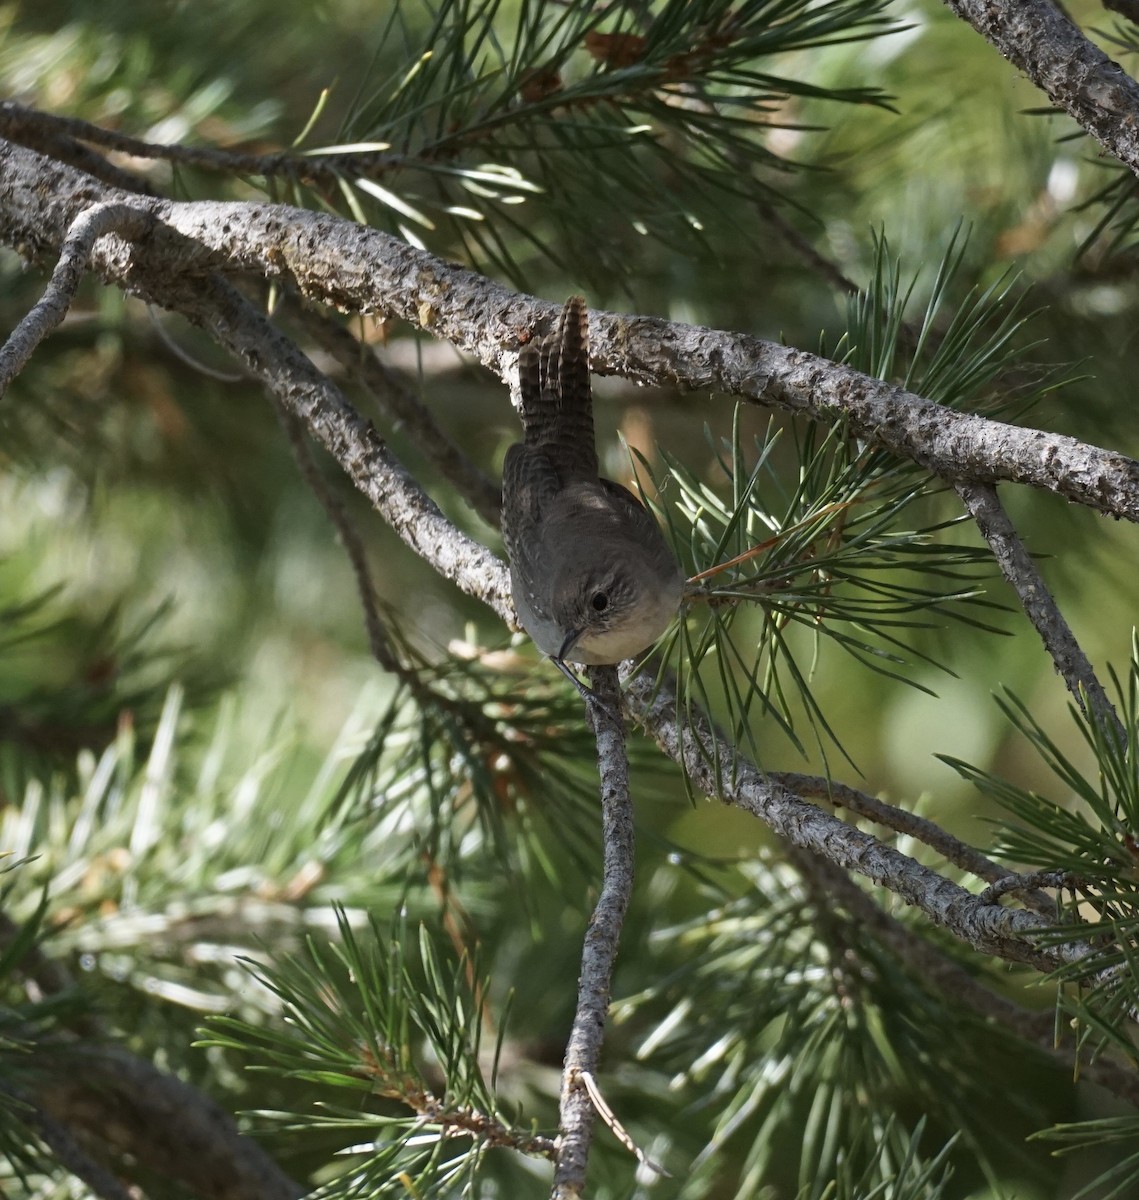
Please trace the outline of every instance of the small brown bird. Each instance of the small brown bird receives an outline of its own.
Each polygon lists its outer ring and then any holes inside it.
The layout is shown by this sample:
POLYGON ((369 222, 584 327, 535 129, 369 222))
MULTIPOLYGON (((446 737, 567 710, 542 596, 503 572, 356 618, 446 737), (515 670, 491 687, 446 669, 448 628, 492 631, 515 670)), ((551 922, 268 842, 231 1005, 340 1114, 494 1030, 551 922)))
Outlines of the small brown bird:
POLYGON ((504 463, 502 529, 511 567, 512 595, 523 625, 536 644, 579 687, 566 662, 588 665, 612 664, 639 654, 661 635, 677 611, 684 583, 683 573, 655 520, 627 488, 599 476, 592 415, 586 302, 578 295, 567 300, 555 331, 521 350, 519 365, 524 442, 510 446, 504 463))

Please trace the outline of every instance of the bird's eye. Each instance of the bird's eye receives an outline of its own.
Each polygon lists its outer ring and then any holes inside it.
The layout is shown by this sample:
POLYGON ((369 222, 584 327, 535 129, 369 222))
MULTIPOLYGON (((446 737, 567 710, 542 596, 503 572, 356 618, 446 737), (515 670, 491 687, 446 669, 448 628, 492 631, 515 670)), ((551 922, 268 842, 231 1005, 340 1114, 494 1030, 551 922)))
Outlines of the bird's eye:
POLYGON ((598 590, 591 598, 590 603, 594 611, 599 613, 605 611, 609 605, 609 599, 607 593, 598 590))

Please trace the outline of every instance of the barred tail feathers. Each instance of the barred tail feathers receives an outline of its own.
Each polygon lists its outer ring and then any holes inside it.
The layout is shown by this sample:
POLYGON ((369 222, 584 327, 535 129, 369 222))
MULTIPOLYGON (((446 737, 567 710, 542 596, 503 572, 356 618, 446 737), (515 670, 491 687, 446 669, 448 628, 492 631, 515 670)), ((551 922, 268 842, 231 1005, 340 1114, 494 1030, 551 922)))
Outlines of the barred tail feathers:
POLYGON ((573 476, 597 478, 598 468, 595 447, 589 363, 588 312, 584 297, 571 296, 564 306, 555 330, 522 351, 519 361, 521 393, 526 444, 544 447, 559 470, 573 476))

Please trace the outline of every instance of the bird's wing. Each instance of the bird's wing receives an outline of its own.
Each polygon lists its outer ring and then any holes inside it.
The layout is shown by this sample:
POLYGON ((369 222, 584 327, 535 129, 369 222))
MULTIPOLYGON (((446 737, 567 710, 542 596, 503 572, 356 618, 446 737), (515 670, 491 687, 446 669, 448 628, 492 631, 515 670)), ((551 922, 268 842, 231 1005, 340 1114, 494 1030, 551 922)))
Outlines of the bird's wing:
POLYGON ((651 526, 658 536, 662 536, 656 521, 640 501, 628 488, 602 476, 598 481, 605 493, 612 498, 618 509, 628 520, 633 527, 640 530, 651 526))

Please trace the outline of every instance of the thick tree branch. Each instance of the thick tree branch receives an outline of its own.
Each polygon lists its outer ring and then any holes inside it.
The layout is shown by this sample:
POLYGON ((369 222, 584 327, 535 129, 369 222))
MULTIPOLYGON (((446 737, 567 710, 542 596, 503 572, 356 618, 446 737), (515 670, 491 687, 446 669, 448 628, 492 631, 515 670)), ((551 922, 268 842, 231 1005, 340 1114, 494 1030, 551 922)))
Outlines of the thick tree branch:
MULTIPOLYGON (((219 1200, 282 1200, 299 1195, 302 1189, 286 1177, 259 1145, 242 1135, 231 1120, 210 1098, 126 1051, 105 1045, 105 1026, 94 1014, 84 1013, 71 1025, 90 1041, 60 1041, 43 1047, 37 1056, 38 1069, 27 1086, 33 1094, 20 1097, 29 1105, 26 1120, 67 1169, 88 1184, 95 1195, 111 1200, 142 1195, 136 1188, 127 1189, 75 1139, 77 1133, 108 1151, 125 1152, 170 1179, 202 1184, 201 1197, 219 1200), (76 1073, 77 1059, 83 1069, 76 1073)), ((46 995, 62 995, 75 989, 74 981, 62 965, 36 945, 28 950, 18 967, 46 995)), ((0 949, 10 945, 20 928, 0 911, 0 949)))
MULTIPOLYGON (((37 943, 28 947, 18 961, 12 964, 12 970, 24 978, 33 998, 78 994, 78 988, 69 971, 55 959, 47 955, 37 943)), ((86 1008, 82 1008, 66 1021, 69 1028, 84 1037, 94 1038, 106 1036, 106 1028, 98 1015, 86 1008)), ((23 929, 0 909, 0 952, 7 951, 20 936, 23 929)))
POLYGON ((944 0, 953 12, 972 26, 1039 87, 1057 107, 1062 108, 1115 157, 1139 174, 1139 84, 1105 53, 1092 43, 1052 0, 944 0))
POLYGON ((601 702, 592 706, 596 734, 602 808, 604 866, 601 892, 585 935, 576 1011, 566 1051, 563 1076, 557 1162, 551 1200, 571 1200, 583 1194, 594 1116, 593 1104, 581 1077, 583 1073, 597 1074, 609 1005, 612 979, 621 931, 632 892, 634 867, 634 814, 629 791, 625 735, 620 716, 620 691, 615 668, 593 668, 590 679, 601 702))
MULTIPOLYGON (((306 296, 347 310, 387 312, 418 324, 471 353, 505 378, 514 372, 519 343, 555 318, 556 306, 519 295, 468 270, 449 264, 383 233, 333 217, 284 206, 232 203, 177 203, 126 196, 77 171, 20 147, 0 142, 0 240, 37 256, 56 255, 75 216, 100 200, 128 200, 145 207, 157 218, 142 252, 108 239, 95 248, 92 263, 109 281, 144 293, 142 263, 151 277, 200 276, 217 269, 291 279, 306 296)), ((851 432, 949 479, 1022 482, 1103 512, 1139 522, 1139 462, 1067 437, 957 412, 812 354, 743 335, 650 318, 591 313, 593 369, 682 390, 721 392, 816 419, 847 419, 851 432)))

